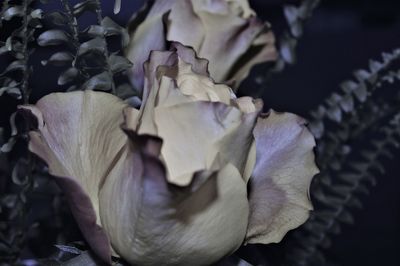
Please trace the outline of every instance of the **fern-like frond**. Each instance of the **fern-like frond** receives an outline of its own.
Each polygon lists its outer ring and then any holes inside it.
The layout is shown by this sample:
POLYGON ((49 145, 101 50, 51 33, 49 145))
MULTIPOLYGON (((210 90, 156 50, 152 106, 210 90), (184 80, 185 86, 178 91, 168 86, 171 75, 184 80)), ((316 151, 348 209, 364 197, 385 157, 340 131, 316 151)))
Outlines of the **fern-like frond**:
POLYGON ((384 54, 382 62, 370 61, 369 71, 361 70, 354 72, 358 81, 347 81, 342 84, 341 92, 332 94, 317 110, 312 113, 311 129, 317 137, 317 159, 321 172, 313 181, 311 188, 311 194, 316 210, 305 224, 287 238, 288 243, 286 257, 291 261, 290 265, 323 265, 323 254, 320 249, 330 245, 330 234, 340 233, 341 223, 353 223, 351 211, 353 207, 361 207, 361 203, 358 197, 360 193, 368 193, 370 185, 375 185, 376 170, 383 171, 385 166, 378 160, 383 155, 391 154, 390 150, 399 134, 399 117, 400 95, 399 91, 387 86, 399 79, 398 72, 390 69, 396 67, 400 57, 400 50, 395 50, 389 54, 384 54), (368 147, 369 143, 375 143, 375 147, 368 147))
POLYGON ((340 233, 342 223, 353 224, 354 218, 351 212, 354 208, 361 208, 362 204, 360 198, 361 194, 369 194, 369 187, 376 184, 376 176, 384 172, 384 166, 381 162, 388 158, 392 158, 392 153, 394 148, 400 148, 400 113, 398 109, 390 114, 390 119, 385 121, 385 124, 378 129, 374 129, 370 140, 357 143, 357 147, 364 147, 360 149, 355 149, 344 158, 340 171, 332 172, 322 172, 318 179, 323 180, 329 180, 329 182, 322 181, 319 186, 313 189, 312 194, 318 206, 309 219, 301 228, 293 233, 288 243, 288 249, 286 255, 288 265, 325 265, 322 249, 330 247, 330 235, 340 233))

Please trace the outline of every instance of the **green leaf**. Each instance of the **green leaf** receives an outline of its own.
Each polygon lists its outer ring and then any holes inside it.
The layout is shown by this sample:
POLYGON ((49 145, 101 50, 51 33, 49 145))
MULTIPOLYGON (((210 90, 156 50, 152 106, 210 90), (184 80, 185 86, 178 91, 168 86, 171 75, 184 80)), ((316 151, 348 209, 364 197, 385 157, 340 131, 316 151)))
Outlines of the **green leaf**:
POLYGON ((106 49, 104 40, 100 38, 95 38, 93 39, 88 41, 81 44, 78 51, 78 56, 81 56, 89 52, 97 52, 103 54, 105 53, 106 49))
POLYGON ((79 76, 79 70, 73 67, 71 67, 61 74, 59 78, 57 83, 61 86, 72 82, 78 78, 79 76))
POLYGON ((18 71, 25 71, 26 68, 25 63, 25 62, 21 60, 18 60, 14 61, 9 65, 8 66, 0 75, 1 76, 2 76, 11 72, 18 71))
POLYGON ((2 19, 8 21, 15 17, 22 17, 24 14, 23 6, 15 6, 8 8, 2 15, 2 19))
POLYGON ((97 90, 106 91, 111 89, 112 87, 112 80, 108 72, 106 72, 106 71, 94 76, 82 85, 83 90, 84 89, 91 90, 97 90))
POLYGON ((101 25, 104 29, 106 37, 107 36, 120 35, 121 37, 121 43, 122 47, 126 47, 129 43, 130 42, 130 38, 128 33, 127 30, 119 25, 110 18, 108 17, 106 17, 102 20, 101 25))
POLYGON ((133 64, 126 58, 122 56, 115 55, 111 55, 109 58, 109 62, 111 69, 112 73, 118 73, 123 71, 132 67, 133 64))
POLYGON ((20 89, 16 87, 4 87, 0 88, 0 96, 1 96, 5 93, 6 93, 16 99, 21 99, 22 96, 21 93, 20 89))
POLYGON ((68 23, 68 19, 66 15, 64 13, 57 11, 53 12, 52 12, 46 15, 46 17, 56 25, 63 26, 64 26, 68 23))
POLYGON ((77 17, 81 16, 85 11, 95 12, 97 8, 99 8, 101 7, 98 7, 96 1, 94 0, 87 0, 76 4, 73 8, 73 14, 77 17))
POLYGON ((52 29, 42 33, 38 38, 37 41, 40 46, 47 46, 58 45, 64 43, 68 43, 71 39, 69 35, 65 31, 57 29, 52 29))
POLYGON ((78 255, 82 254, 82 251, 81 250, 77 248, 72 246, 60 245, 55 245, 55 247, 59 249, 59 250, 64 252, 78 255))
POLYGON ((102 37, 106 34, 105 33, 104 28, 102 26, 98 25, 91 25, 82 32, 86 34, 91 38, 102 37))
POLYGON ((31 18, 36 19, 42 19, 43 15, 43 10, 39 9, 37 9, 33 10, 30 14, 31 18))
POLYGON ((16 142, 16 138, 14 137, 10 137, 8 141, 1 146, 0 151, 4 153, 7 153, 11 151, 14 146, 16 142))
POLYGON ((54 54, 47 60, 45 60, 41 61, 42 65, 45 65, 50 64, 56 66, 63 66, 67 64, 70 64, 74 59, 73 55, 71 53, 64 51, 60 52, 58 52, 54 54))
POLYGON ((282 43, 280 49, 280 53, 284 61, 290 64, 294 64, 296 60, 295 53, 295 48, 298 40, 290 38, 286 38, 282 40, 282 43))
POLYGON ((26 185, 29 181, 29 167, 30 167, 27 160, 23 158, 20 158, 17 162, 12 171, 12 179, 13 183, 17 185, 22 186, 26 185))

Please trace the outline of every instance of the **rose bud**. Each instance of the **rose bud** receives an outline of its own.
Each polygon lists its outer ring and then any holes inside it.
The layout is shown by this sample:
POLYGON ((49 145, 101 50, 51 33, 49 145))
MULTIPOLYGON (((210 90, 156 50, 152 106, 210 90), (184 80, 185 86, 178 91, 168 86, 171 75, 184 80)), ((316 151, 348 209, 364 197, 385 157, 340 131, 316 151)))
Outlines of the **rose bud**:
POLYGON ((72 211, 84 236, 94 252, 109 264, 113 253, 134 265, 210 265, 229 255, 245 243, 260 243, 265 244, 279 242, 287 232, 305 222, 312 207, 308 194, 311 179, 318 171, 314 161, 314 139, 306 127, 304 120, 293 114, 270 112, 262 114, 262 102, 248 97, 237 98, 228 86, 214 83, 207 73, 207 60, 197 58, 193 50, 178 43, 171 43, 171 51, 153 51, 144 66, 145 74, 143 101, 140 111, 130 107, 113 95, 94 91, 54 93, 44 97, 34 106, 19 107, 37 121, 38 129, 30 133, 30 150, 45 160, 68 199, 72 211))

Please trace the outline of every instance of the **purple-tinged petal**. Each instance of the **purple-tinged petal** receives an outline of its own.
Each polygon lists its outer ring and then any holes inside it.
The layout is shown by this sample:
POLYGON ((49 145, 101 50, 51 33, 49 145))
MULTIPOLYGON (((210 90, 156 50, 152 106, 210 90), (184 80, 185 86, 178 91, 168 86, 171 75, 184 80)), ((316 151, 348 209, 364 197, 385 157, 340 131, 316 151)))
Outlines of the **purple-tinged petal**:
POLYGON ((248 207, 246 186, 238 171, 233 165, 229 164, 217 173, 213 173, 208 171, 196 173, 192 183, 185 187, 178 187, 168 184, 164 167, 153 149, 145 148, 157 146, 160 142, 154 137, 137 135, 133 132, 127 132, 132 142, 131 148, 125 152, 117 167, 124 170, 119 178, 106 180, 100 192, 101 214, 102 223, 110 237, 113 248, 128 262, 135 265, 155 265, 161 263, 168 265, 208 265, 233 252, 240 246, 244 238, 247 226, 248 207))
MULTIPOLYGON (((237 60, 235 64, 231 69, 228 77, 226 82, 234 88, 236 88, 240 85, 241 81, 245 79, 249 74, 253 66, 266 62, 272 62, 277 59, 278 55, 275 45, 275 38, 273 32, 270 30, 268 25, 261 25, 261 22, 254 18, 250 21, 249 32, 253 27, 253 31, 258 28, 261 30, 258 37, 254 37, 254 41, 246 49, 242 54, 237 60)), ((240 38, 245 39, 250 37, 243 33, 240 38)))
POLYGON ((186 1, 178 1, 172 6, 170 14, 168 15, 166 29, 167 27, 167 40, 172 41, 183 43, 185 45, 192 47, 194 50, 199 51, 199 49, 204 40, 204 27, 202 22, 193 9, 193 5, 192 1, 188 0, 186 1))
MULTIPOLYGON (((108 238, 101 226, 99 215, 98 193, 102 183, 107 179, 111 170, 119 159, 127 143, 127 137, 119 127, 123 120, 122 111, 126 106, 121 100, 116 97, 106 93, 89 91, 80 92, 54 93, 43 98, 34 106, 19 106, 22 112, 27 112, 32 118, 37 120, 38 130, 30 132, 30 140, 29 147, 31 151, 39 156, 48 164, 50 174, 54 175, 61 188, 65 193, 70 204, 71 210, 84 236, 95 253, 106 262, 110 262, 111 252, 108 238)), ((133 111, 130 117, 133 118, 133 111)))
POLYGON ((256 164, 249 185, 249 195, 250 209, 249 224, 246 237, 246 243, 268 243, 279 242, 288 231, 297 227, 306 221, 312 208, 309 196, 309 186, 314 175, 318 173, 318 169, 315 163, 313 149, 316 141, 306 127, 303 119, 295 115, 287 113, 281 114, 271 111, 267 117, 260 118, 254 130, 256 149, 256 164))
MULTIPOLYGON (((133 29, 130 30, 135 32, 131 34, 131 40, 129 46, 125 49, 127 57, 133 64, 130 77, 132 83, 138 91, 142 91, 144 86, 144 72, 143 65, 148 59, 151 51, 156 50, 164 50, 167 48, 163 17, 174 4, 175 0, 159 0, 154 3, 145 20, 139 25, 133 29)), ((130 24, 135 24, 137 23, 134 19, 130 24)), ((133 28, 133 26, 129 27, 133 28)))

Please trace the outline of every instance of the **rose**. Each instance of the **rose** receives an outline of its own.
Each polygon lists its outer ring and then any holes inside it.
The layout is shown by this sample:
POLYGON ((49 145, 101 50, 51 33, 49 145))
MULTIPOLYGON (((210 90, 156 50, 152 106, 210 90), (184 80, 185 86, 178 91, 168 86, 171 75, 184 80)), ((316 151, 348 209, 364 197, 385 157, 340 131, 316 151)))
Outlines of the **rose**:
POLYGON ((217 82, 228 84, 236 88, 242 80, 246 78, 251 68, 256 64, 275 60, 277 55, 274 43, 274 36, 268 24, 262 22, 255 17, 255 13, 249 6, 247 0, 156 0, 154 4, 135 16, 130 23, 129 27, 131 41, 126 51, 127 56, 134 64, 132 71, 132 81, 137 89, 142 90, 144 77, 142 63, 147 60, 150 50, 168 50, 170 41, 175 41, 194 48, 198 55, 209 60, 209 70, 212 78, 217 82))
POLYGON ((213 263, 235 251, 243 243, 265 243, 279 242, 287 231, 299 226, 307 219, 311 205, 308 194, 311 179, 317 172, 313 155, 314 140, 301 119, 293 114, 271 112, 261 115, 262 102, 248 97, 236 98, 229 87, 214 83, 207 74, 207 60, 196 58, 194 50, 173 42, 171 51, 153 51, 145 67, 145 85, 143 104, 139 110, 127 106, 114 96, 100 92, 86 91, 82 92, 54 93, 44 97, 34 106, 22 106, 21 110, 31 115, 36 121, 38 129, 30 133, 30 150, 45 160, 49 166, 50 173, 55 176, 68 199, 73 213, 86 239, 95 253, 108 263, 112 253, 136 265, 205 265, 213 263))

